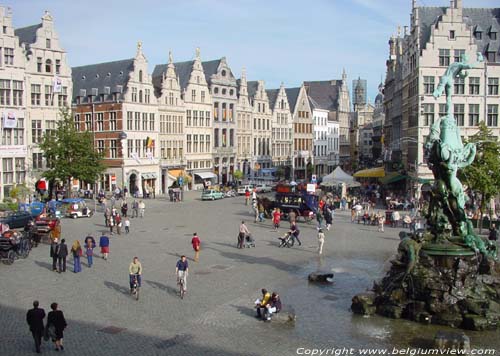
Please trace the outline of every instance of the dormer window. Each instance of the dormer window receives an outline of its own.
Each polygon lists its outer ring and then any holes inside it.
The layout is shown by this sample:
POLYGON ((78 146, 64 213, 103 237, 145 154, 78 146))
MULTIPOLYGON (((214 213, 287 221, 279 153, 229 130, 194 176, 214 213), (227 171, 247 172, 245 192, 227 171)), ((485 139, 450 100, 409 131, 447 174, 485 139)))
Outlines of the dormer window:
POLYGON ((51 48, 51 39, 46 39, 46 48, 49 49, 51 48))
POLYGON ((481 31, 477 31, 476 30, 475 35, 476 40, 482 40, 482 33, 481 31))
POLYGON ((496 40, 497 38, 497 32, 492 32, 495 30, 491 30, 490 35, 490 39, 492 40, 496 40))
POLYGON ((455 32, 454 30, 450 30, 449 33, 449 38, 450 40, 454 40, 455 38, 455 32))
POLYGON ((226 70, 222 70, 221 73, 221 74, 224 78, 226 75, 226 70))
POLYGON ((47 59, 45 63, 45 72, 47 73, 51 73, 52 71, 52 61, 49 59, 47 59))
POLYGON ((141 82, 142 84, 143 80, 143 72, 141 69, 139 72, 139 82, 141 82))

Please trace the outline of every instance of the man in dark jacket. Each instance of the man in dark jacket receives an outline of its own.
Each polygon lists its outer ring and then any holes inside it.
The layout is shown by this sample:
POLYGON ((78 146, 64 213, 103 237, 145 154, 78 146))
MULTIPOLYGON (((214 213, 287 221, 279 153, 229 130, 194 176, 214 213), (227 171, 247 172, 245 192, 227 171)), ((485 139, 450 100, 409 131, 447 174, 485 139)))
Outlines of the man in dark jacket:
POLYGON ((62 239, 60 244, 57 247, 57 254, 59 270, 58 272, 60 273, 62 272, 66 272, 66 260, 68 253, 68 249, 66 244, 65 243, 65 239, 62 239))
POLYGON ((36 351, 38 353, 40 353, 41 339, 43 334, 44 328, 44 323, 43 319, 45 318, 45 312, 43 308, 38 308, 39 302, 35 300, 33 303, 33 309, 31 309, 27 312, 26 319, 29 326, 34 339, 36 351))
POLYGON ((57 264, 58 254, 57 256, 58 248, 58 239, 56 238, 55 237, 51 244, 50 249, 50 256, 52 259, 52 267, 53 271, 57 271, 57 264))

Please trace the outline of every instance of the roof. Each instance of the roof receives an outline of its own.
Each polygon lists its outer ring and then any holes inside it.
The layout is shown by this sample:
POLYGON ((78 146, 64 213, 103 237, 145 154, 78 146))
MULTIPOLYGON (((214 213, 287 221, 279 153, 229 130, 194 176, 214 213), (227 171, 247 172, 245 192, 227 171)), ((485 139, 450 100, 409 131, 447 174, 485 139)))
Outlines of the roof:
POLYGON ((279 92, 280 89, 267 89, 266 92, 269 100, 269 104, 272 109, 274 110, 274 109, 279 92))
POLYGON ((202 62, 202 64, 206 80, 209 85, 210 85, 211 76, 217 73, 217 71, 221 61, 220 59, 216 59, 218 60, 214 60, 202 62))
MULTIPOLYGON (((483 29, 490 29, 493 25, 493 28, 500 29, 500 8, 463 8, 463 14, 464 22, 472 28, 476 32, 483 29)), ((438 22, 445 13, 447 8, 445 7, 418 7, 418 17, 420 29, 420 46, 424 48, 430 39, 432 27, 438 22)), ((482 40, 474 40, 478 46, 478 50, 482 53, 485 53, 486 48, 489 43, 494 42, 498 43, 498 39, 495 41, 491 41, 489 37, 486 34, 482 36, 482 40)))
MULTIPOLYGON (((193 66, 194 61, 192 60, 190 61, 180 62, 174 63, 176 73, 179 79, 179 84, 182 91, 186 88, 190 78, 193 66)), ((161 84, 163 73, 166 73, 168 64, 162 64, 160 65, 156 65, 154 69, 152 74, 153 84, 156 90, 161 90, 161 84)))
POLYGON ((90 94, 92 88, 97 88, 99 94, 104 94, 104 87, 110 87, 111 93, 115 92, 116 86, 121 85, 124 89, 128 82, 130 72, 132 72, 134 68, 134 58, 84 66, 74 67, 72 69, 73 91, 73 98, 80 96, 80 90, 85 89, 88 96, 90 94))
POLYGON ((28 44, 32 44, 36 42, 36 31, 43 26, 41 22, 40 24, 38 24, 26 27, 15 29, 14 34, 19 38, 19 42, 20 44, 24 43, 28 44))
POLYGON ((308 81, 304 82, 304 85, 309 98, 312 99, 313 105, 315 108, 320 109, 331 111, 337 110, 338 105, 339 87, 342 85, 342 81, 338 80, 331 80, 327 81, 308 81))
POLYGON ((249 81, 247 82, 248 90, 248 96, 250 97, 254 97, 257 91, 258 87, 258 81, 249 81))
POLYGON ((290 107, 290 111, 293 113, 294 113, 300 91, 300 87, 295 87, 297 88, 287 88, 285 89, 290 107))

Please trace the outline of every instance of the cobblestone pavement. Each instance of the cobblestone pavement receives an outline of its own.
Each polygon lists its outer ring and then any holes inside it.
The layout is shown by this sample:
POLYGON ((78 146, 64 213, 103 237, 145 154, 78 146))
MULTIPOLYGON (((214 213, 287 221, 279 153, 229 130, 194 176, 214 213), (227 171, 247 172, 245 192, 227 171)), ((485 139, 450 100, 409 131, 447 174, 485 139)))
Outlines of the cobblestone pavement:
MULTIPOLYGON (((272 230, 270 220, 256 224, 242 197, 203 202, 199 200, 200 192, 188 192, 183 203, 172 203, 163 199, 146 200, 146 217, 131 219, 131 234, 112 235, 109 261, 96 257, 93 268, 88 268, 83 258, 83 273, 72 273, 72 258, 68 263, 68 272, 60 274, 52 272, 48 245, 43 245, 34 249, 26 260, 18 260, 11 266, 0 265, 0 355, 24 355, 33 353, 32 339, 25 321, 25 313, 35 298, 47 310, 51 302, 57 301, 70 324, 65 332, 65 355, 295 355, 298 347, 387 347, 407 344, 406 338, 426 335, 432 337, 434 329, 421 327, 413 323, 377 318, 366 319, 352 315, 348 309, 353 295, 371 286, 372 280, 382 275, 384 263, 391 257, 398 243, 397 230, 388 228, 385 233, 377 233, 375 227, 350 224, 347 212, 336 216, 333 230, 327 232, 324 257, 318 258, 315 225, 300 224, 303 246, 289 249, 277 249, 278 233, 272 230), (279 292, 285 305, 293 307, 298 315, 295 327, 260 322, 254 318, 253 302, 263 287, 279 292), (128 266, 133 256, 139 256, 144 269, 140 301, 135 301, 128 293, 128 266), (189 290, 184 300, 178 298, 175 280, 175 264, 181 254, 187 254, 190 263, 189 290), (246 220, 257 242, 256 248, 240 250, 235 248, 240 220, 246 220), (333 286, 309 286, 305 277, 312 270, 334 271, 336 281, 333 286), (198 232, 203 243, 199 263, 192 262, 193 252, 190 243, 193 232, 198 232)), ((89 233, 98 238, 105 229, 102 212, 89 219, 62 219, 62 231, 69 247, 76 238, 81 240, 89 233)), ((56 353, 48 343, 43 343, 43 353, 56 353)), ((483 343, 493 342, 495 336, 486 336, 483 343)))

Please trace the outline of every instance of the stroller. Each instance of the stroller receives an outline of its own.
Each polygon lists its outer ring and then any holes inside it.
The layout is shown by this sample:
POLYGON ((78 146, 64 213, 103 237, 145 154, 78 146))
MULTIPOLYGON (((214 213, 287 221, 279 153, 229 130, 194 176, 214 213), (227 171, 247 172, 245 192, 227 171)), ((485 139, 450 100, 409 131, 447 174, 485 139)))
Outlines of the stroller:
POLYGON ((279 247, 288 247, 288 248, 292 247, 294 242, 293 239, 291 232, 286 232, 282 237, 278 237, 279 241, 280 239, 280 243, 279 247))
POLYGON ((244 247, 247 248, 256 247, 255 242, 251 234, 247 234, 245 237, 244 243, 244 247))

